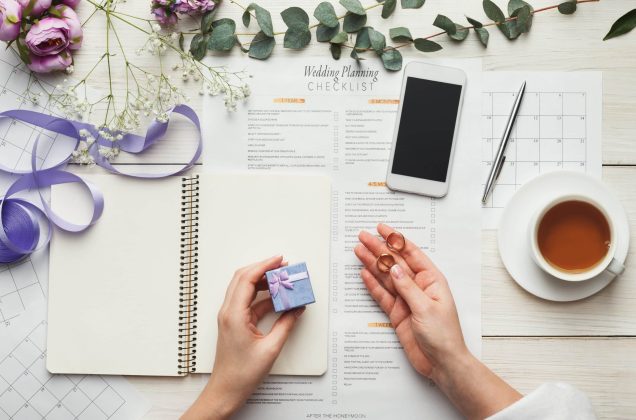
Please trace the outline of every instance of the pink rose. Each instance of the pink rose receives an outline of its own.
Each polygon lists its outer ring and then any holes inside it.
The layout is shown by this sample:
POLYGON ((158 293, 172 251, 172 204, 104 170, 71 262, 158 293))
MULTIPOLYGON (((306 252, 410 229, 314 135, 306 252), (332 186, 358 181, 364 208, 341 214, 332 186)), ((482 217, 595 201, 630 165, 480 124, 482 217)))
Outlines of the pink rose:
POLYGON ((80 0, 62 0, 62 2, 61 3, 66 5, 74 9, 76 9, 80 2, 80 0))
POLYGON ((48 73, 54 71, 59 71, 64 70, 72 64, 72 56, 68 51, 64 51, 58 54, 45 56, 39 56, 34 54, 30 54, 30 62, 27 67, 32 71, 38 73, 48 73))
POLYGON ((82 28, 81 23, 75 11, 70 7, 66 5, 59 5, 55 6, 55 10, 58 10, 62 15, 61 19, 66 23, 69 29, 68 33, 70 44, 68 49, 74 50, 78 50, 81 46, 83 38, 83 32, 82 28))
MULTIPOLYGON (((37 17, 41 16, 44 11, 48 10, 51 6, 52 0, 36 0, 31 11, 30 16, 37 17)), ((27 7, 31 0, 17 0, 24 10, 27 7)))
POLYGON ((193 14, 200 13, 204 13, 208 11, 213 10, 216 4, 213 0, 175 0, 175 10, 180 13, 193 14))
POLYGON ((167 12, 163 7, 159 7, 152 9, 152 11, 156 20, 162 25, 173 25, 177 23, 178 19, 176 13, 172 12, 167 12))
POLYGON ((70 29, 67 23, 62 19, 54 17, 47 17, 32 25, 24 40, 28 48, 34 55, 41 56, 45 56, 56 55, 64 51, 69 47, 70 41, 69 37, 70 29))
POLYGON ((18 37, 20 29, 20 25, 22 17, 22 9, 19 3, 15 0, 0 0, 0 40, 5 41, 9 41, 14 40, 18 37))

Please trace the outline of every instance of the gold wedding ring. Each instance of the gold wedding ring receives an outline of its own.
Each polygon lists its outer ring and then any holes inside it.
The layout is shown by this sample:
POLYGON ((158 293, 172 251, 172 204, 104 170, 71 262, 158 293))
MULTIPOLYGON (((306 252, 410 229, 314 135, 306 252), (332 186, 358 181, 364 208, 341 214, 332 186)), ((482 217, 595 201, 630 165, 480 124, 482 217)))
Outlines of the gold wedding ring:
POLYGON ((395 258, 393 256, 389 254, 383 253, 378 257, 376 261, 376 265, 379 271, 383 273, 388 273, 390 270, 392 266, 396 264, 395 258))
POLYGON ((388 248, 390 250, 397 253, 401 252, 405 246, 405 238, 400 232, 394 231, 389 234, 386 239, 386 245, 388 248))

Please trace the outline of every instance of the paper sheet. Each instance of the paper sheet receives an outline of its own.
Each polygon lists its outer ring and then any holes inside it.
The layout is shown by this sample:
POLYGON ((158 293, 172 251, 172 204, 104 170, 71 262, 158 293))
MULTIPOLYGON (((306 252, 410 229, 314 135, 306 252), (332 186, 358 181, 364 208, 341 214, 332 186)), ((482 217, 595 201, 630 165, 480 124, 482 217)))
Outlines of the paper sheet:
MULTIPOLYGON (((384 183, 403 73, 388 73, 372 59, 361 62, 287 58, 283 61, 250 62, 252 95, 245 106, 228 116, 219 101, 212 99, 205 102, 205 139, 213 139, 206 144, 205 167, 209 170, 230 170, 316 172, 330 174, 333 182, 329 370, 323 377, 269 377, 252 397, 238 418, 260 419, 265 418, 287 419, 314 418, 419 419, 424 412, 428 418, 459 418, 459 414, 439 391, 411 368, 387 319, 368 294, 359 276, 361 266, 352 252, 361 228, 374 233, 376 224, 381 221, 393 225, 422 247, 446 275, 453 291, 468 346, 479 356, 481 339, 480 284, 480 216, 479 143, 472 134, 479 131, 481 92, 481 64, 479 60, 439 61, 435 63, 461 67, 468 73, 468 81, 449 195, 440 200, 388 191, 384 183)), ((229 67, 240 65, 230 61, 229 67)))
POLYGON ((527 87, 506 153, 506 159, 496 185, 484 208, 483 227, 487 229, 496 228, 505 205, 519 187, 532 178, 544 172, 563 169, 583 172, 601 178, 602 72, 485 72, 484 77, 484 91, 482 99, 482 190, 488 175, 516 95, 523 81, 527 81, 527 87))
POLYGON ((32 306, 19 317, 11 321, 11 325, 3 330, 0 345, 0 418, 25 419, 90 419, 133 420, 142 417, 150 408, 149 403, 122 377, 114 377, 79 375, 51 375, 45 368, 46 345, 46 307, 42 304, 32 306))

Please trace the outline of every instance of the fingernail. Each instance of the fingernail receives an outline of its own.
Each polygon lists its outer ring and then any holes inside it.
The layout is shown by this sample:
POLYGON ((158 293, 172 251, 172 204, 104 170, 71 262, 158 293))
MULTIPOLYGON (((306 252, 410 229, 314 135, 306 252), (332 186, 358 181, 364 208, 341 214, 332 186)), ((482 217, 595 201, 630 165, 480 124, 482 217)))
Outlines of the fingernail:
POLYGON ((304 312, 306 308, 306 307, 303 306, 303 307, 296 309, 295 313, 294 311, 294 316, 297 318, 299 318, 304 312))
POLYGON ((399 264, 396 264, 391 267, 390 271, 393 278, 398 280, 402 278, 403 276, 403 271, 399 264))

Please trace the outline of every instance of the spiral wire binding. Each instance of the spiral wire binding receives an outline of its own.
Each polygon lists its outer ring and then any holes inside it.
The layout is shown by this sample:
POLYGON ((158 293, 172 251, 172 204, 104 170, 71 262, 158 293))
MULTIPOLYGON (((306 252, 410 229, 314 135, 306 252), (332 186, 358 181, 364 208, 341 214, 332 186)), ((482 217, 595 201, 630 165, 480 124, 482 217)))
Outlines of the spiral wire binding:
POLYGON ((180 265, 178 352, 178 375, 184 375, 196 372, 197 310, 198 276, 198 237, 199 215, 199 175, 182 178, 181 200, 180 265))

